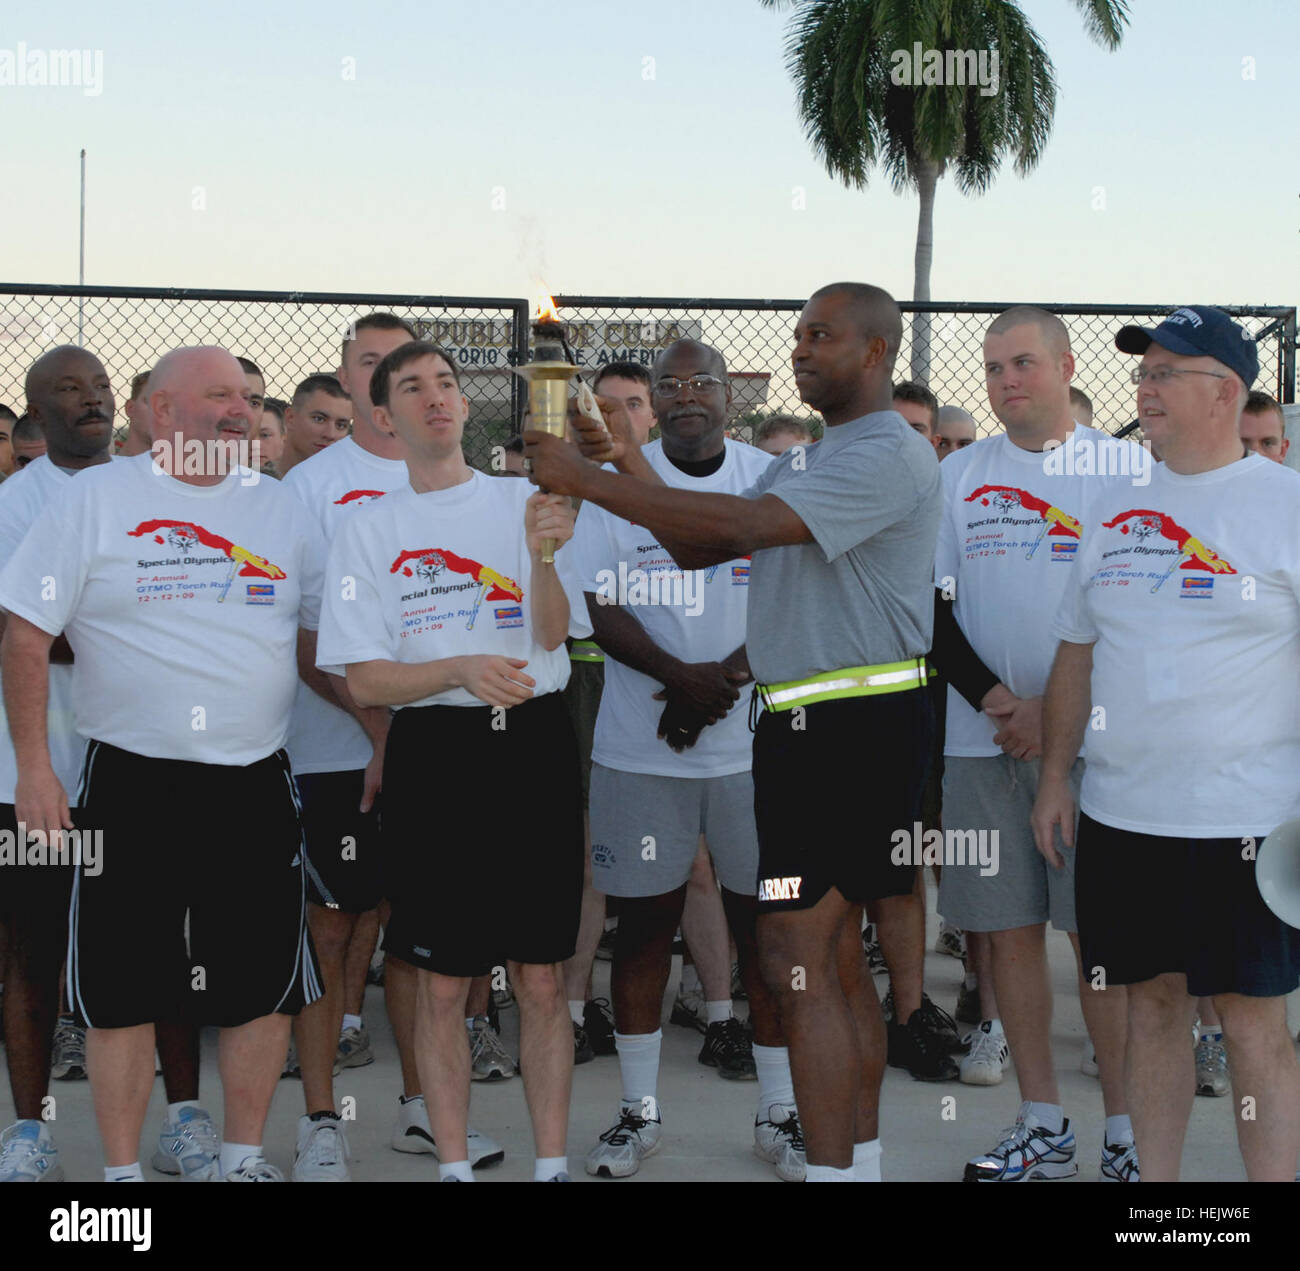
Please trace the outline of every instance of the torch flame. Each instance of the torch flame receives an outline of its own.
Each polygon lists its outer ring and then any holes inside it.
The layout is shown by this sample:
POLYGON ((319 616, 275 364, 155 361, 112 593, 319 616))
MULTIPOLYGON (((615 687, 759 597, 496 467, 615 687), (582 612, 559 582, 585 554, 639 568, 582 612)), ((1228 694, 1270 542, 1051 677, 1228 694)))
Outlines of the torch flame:
POLYGON ((545 294, 543 298, 538 300, 538 310, 535 322, 559 322, 559 316, 553 299, 549 294, 545 294))

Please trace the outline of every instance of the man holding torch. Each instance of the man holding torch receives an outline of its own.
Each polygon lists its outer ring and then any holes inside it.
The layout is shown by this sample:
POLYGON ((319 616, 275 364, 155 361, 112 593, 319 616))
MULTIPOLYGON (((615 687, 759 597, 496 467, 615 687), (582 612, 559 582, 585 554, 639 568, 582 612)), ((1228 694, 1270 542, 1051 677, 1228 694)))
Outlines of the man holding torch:
POLYGON ((888 293, 867 284, 835 283, 816 292, 802 311, 794 335, 793 365, 802 400, 821 412, 828 429, 822 443, 788 450, 742 495, 669 489, 621 436, 621 412, 609 408, 612 437, 585 426, 585 453, 535 431, 524 435, 536 480, 551 492, 576 494, 650 530, 681 567, 697 569, 752 554, 747 649, 761 710, 755 731, 753 772, 760 857, 757 883, 759 956, 764 980, 777 1002, 806 1139, 809 1182, 879 1179, 878 1098, 885 1061, 885 1028, 858 937, 863 902, 911 891, 915 868, 891 864, 891 833, 912 824, 919 804, 934 719, 923 687, 933 612, 930 580, 942 497, 932 448, 891 409, 892 372, 902 336, 901 314, 888 293), (593 460, 612 460, 621 471, 602 471, 593 460))
POLYGON ((566 1138, 574 1043, 559 965, 575 951, 582 883, 582 826, 576 741, 560 693, 568 677, 569 601, 553 558, 572 537, 575 515, 566 498, 486 476, 468 467, 460 444, 468 410, 451 356, 431 344, 412 341, 390 352, 373 371, 370 393, 377 423, 394 431, 406 447, 409 484, 364 507, 340 526, 330 553, 316 659, 322 669, 346 668, 347 687, 359 707, 394 707, 383 770, 385 882, 393 904, 384 949, 417 969, 415 1049, 442 1180, 472 1181, 467 1137, 470 1067, 464 1020, 471 978, 488 974, 503 953, 521 1010, 522 1070, 534 1129, 537 1181, 567 1181, 566 1138), (485 800, 489 775, 509 773, 513 803, 485 800))

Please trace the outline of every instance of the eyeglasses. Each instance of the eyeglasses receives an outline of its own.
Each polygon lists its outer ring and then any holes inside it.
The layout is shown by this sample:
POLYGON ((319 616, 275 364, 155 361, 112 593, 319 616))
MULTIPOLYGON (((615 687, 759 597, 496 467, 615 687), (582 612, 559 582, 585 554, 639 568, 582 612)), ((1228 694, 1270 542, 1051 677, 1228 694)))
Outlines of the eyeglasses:
POLYGON ((723 387, 723 382, 713 375, 696 375, 685 381, 672 377, 665 377, 655 383, 652 390, 654 395, 667 398, 677 396, 687 383, 694 392, 702 393, 723 387))
POLYGON ((1140 385, 1148 379, 1156 386, 1168 383, 1172 377, 1187 374, 1198 374, 1205 375, 1215 378, 1225 379, 1230 377, 1219 373, 1204 371, 1188 368, 1176 368, 1168 366, 1157 366, 1148 368, 1134 368, 1130 374, 1131 382, 1135 385, 1140 385))

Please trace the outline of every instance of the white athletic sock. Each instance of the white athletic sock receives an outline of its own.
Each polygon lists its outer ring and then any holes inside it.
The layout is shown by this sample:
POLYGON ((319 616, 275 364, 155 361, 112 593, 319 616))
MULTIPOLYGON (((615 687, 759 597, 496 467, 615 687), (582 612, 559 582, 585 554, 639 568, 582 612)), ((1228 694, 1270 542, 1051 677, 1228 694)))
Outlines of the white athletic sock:
POLYGON ((1106 1117, 1104 1143, 1114 1145, 1134 1143, 1134 1133, 1128 1113, 1106 1117))
POLYGON ((535 1163, 534 1181, 548 1182, 558 1174, 563 1173, 567 1174, 568 1168, 567 1156, 553 1158, 536 1158, 535 1163))
POLYGON ((853 1153, 853 1170, 855 1181, 870 1182, 882 1182, 881 1167, 882 1148, 879 1138, 873 1140, 854 1144, 853 1153))
POLYGON ((1028 1101, 1026 1120, 1031 1126, 1040 1127, 1052 1134, 1058 1134, 1062 1132, 1064 1120, 1062 1106, 1052 1104, 1028 1101))
POLYGON ((222 1176, 227 1176, 237 1171, 243 1162, 249 1158, 261 1159, 263 1154, 262 1145, 255 1145, 223 1142, 220 1151, 220 1167, 222 1176))
POLYGON ((104 1182, 145 1181, 140 1163, 138 1161, 127 1165, 112 1167, 104 1167, 104 1182))
POLYGON ((806 1182, 848 1182, 855 1181, 855 1174, 853 1166, 843 1169, 833 1167, 808 1164, 806 1168, 806 1182))
POLYGON ((573 1023, 580 1026, 584 1024, 584 1014, 585 1002, 582 1000, 574 1000, 570 999, 568 1002, 569 1012, 573 1023))
POLYGON ((733 1011, 731 999, 726 999, 721 1001, 706 1001, 706 1024, 720 1023, 733 1018, 733 1011))
POLYGON ((698 992, 702 990, 702 985, 697 967, 693 962, 689 963, 683 962, 680 986, 681 993, 698 992))
POLYGON ((752 1048, 759 1088, 758 1093, 758 1120, 768 1120, 770 1115, 769 1110, 773 1104, 796 1106, 787 1047, 772 1047, 754 1044, 752 1048))
POLYGON ((167 1104, 167 1118, 170 1123, 177 1123, 180 1118, 180 1113, 182 1109, 189 1108, 199 1108, 200 1106, 197 1100, 184 1100, 167 1104))
POLYGON ((657 1100, 657 1084, 662 1036, 662 1028, 651 1034, 625 1035, 615 1032, 615 1041, 622 1078, 623 1105, 639 1109, 645 1105, 645 1099, 657 1100))
POLYGON ((362 1016, 345 1013, 342 1021, 341 1032, 349 1028, 360 1030, 362 1026, 362 1016))
POLYGON ((443 1181, 450 1177, 454 1177, 464 1182, 475 1182, 468 1159, 454 1162, 440 1163, 439 1168, 439 1180, 443 1181))

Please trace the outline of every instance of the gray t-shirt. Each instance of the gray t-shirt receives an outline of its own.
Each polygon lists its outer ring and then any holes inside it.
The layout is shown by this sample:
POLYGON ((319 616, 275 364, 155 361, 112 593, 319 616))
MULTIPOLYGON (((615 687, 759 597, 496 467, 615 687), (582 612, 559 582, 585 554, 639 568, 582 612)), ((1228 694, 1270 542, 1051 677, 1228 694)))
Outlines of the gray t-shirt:
POLYGON ((788 505, 808 527, 814 542, 757 551, 751 563, 747 645, 749 663, 759 683, 781 683, 847 667, 888 663, 925 655, 931 647, 933 608, 933 566, 943 499, 938 461, 933 448, 895 411, 885 410, 828 429, 821 443, 792 449, 776 459, 744 496, 752 499, 770 493, 788 505))

